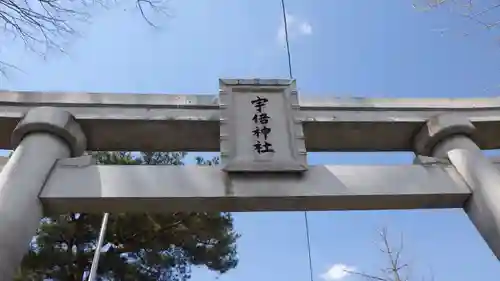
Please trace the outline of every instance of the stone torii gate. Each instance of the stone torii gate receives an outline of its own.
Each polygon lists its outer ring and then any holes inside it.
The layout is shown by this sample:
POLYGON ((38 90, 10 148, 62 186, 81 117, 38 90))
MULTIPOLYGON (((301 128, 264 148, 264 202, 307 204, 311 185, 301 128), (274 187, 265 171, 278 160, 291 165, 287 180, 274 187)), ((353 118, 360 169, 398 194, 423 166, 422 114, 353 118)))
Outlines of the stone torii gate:
POLYGON ((434 208, 463 208, 496 257, 500 259, 500 171, 495 163, 483 155, 481 149, 500 148, 500 99, 374 99, 326 98, 314 100, 299 97, 293 80, 266 79, 242 80, 220 80, 220 95, 178 95, 0 92, 0 149, 16 149, 0 173, 0 279, 10 281, 44 213, 94 212, 242 211, 411 209, 434 208), (83 155, 85 150, 170 151, 220 151, 223 167, 173 166, 97 166, 90 156, 83 155), (413 165, 355 166, 332 165, 307 166, 306 151, 414 151, 417 156, 413 165))

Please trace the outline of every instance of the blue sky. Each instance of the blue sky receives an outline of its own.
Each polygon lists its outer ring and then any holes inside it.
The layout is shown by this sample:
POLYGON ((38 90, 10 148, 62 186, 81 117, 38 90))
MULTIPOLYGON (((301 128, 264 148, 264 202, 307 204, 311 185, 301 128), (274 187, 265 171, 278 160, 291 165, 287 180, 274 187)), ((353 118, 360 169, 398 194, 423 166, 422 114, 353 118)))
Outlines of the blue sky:
MULTIPOLYGON (((0 77, 0 88, 14 90, 137 93, 218 93, 218 78, 286 78, 288 74, 286 54, 280 35, 282 24, 280 0, 233 1, 229 0, 172 0, 169 7, 170 18, 155 18, 161 29, 155 30, 146 25, 131 4, 124 4, 108 10, 96 9, 90 24, 78 24, 81 35, 67 44, 68 55, 52 53, 45 60, 27 51, 14 42, 2 43, 0 57, 18 66, 23 72, 11 71, 8 79, 0 77)), ((457 97, 498 96, 500 92, 500 48, 496 30, 488 31, 447 8, 426 12, 414 9, 411 1, 310 1, 286 0, 290 23, 292 64, 301 95, 385 97, 457 97)), ((432 271, 436 280, 491 280, 500 275, 500 265, 461 210, 417 211, 309 212, 312 256, 315 281, 361 281, 357 276, 323 275, 331 268, 351 267, 376 274, 387 260, 379 251, 378 229, 387 225, 396 242, 402 232, 405 240, 404 258, 412 265, 414 276, 428 275, 432 271)), ((237 230, 243 235, 239 243, 240 263, 238 268, 218 278, 225 281, 276 280, 304 281, 309 279, 309 274, 303 212, 283 213, 249 213, 235 214, 237 230)), ((409 163, 412 159, 412 153, 310 153, 309 164, 364 164, 409 163)), ((193 281, 207 281, 217 279, 215 274, 200 269, 194 271, 193 281)))

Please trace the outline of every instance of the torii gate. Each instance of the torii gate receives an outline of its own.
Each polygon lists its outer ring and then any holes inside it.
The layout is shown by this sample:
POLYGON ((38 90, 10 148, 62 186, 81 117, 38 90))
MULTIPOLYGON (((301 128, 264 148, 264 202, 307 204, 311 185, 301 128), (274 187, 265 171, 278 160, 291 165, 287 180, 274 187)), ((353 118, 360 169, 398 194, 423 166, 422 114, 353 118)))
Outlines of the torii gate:
POLYGON ((294 80, 258 79, 221 79, 219 96, 199 95, 174 95, 0 92, 0 149, 16 149, 0 173, 0 280, 11 280, 44 213, 86 212, 244 211, 417 209, 424 208, 463 208, 496 256, 500 259, 500 171, 480 150, 500 148, 500 99, 375 99, 325 98, 321 100, 299 99, 294 80), (171 166, 97 166, 90 156, 82 156, 85 150, 172 151, 221 151, 223 167, 171 166), (417 155, 415 165, 373 166, 307 166, 306 150, 311 151, 414 151, 417 155))

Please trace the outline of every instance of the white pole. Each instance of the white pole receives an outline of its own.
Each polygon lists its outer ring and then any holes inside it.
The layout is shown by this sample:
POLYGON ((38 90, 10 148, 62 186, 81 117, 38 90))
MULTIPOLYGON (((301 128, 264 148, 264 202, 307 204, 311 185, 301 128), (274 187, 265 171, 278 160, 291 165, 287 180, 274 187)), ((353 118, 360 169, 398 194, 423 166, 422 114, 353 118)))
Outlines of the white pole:
POLYGON ((102 220, 102 223, 99 236, 94 255, 92 263, 90 272, 88 277, 88 281, 93 281, 95 280, 99 262, 100 255, 104 240, 106 232, 109 213, 105 213, 102 220))

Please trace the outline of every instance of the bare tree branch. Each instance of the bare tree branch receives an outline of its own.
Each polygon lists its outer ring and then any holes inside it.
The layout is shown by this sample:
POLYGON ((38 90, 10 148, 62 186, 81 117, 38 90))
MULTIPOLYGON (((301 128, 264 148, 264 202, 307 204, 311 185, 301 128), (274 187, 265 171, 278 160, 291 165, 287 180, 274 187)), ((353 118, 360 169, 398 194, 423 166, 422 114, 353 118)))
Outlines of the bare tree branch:
MULTIPOLYGON (((399 243, 399 247, 395 248, 391 246, 391 244, 387 228, 383 228, 380 232, 380 238, 382 242, 382 245, 380 250, 388 260, 388 267, 382 269, 382 275, 369 274, 365 272, 359 271, 344 271, 347 273, 360 276, 367 280, 376 281, 410 281, 409 272, 410 266, 402 261, 402 254, 404 247, 403 239, 403 235, 401 235, 399 243)), ((434 276, 431 272, 430 279, 422 278, 422 281, 434 281, 434 276)))
POLYGON ((361 272, 353 271, 346 270, 345 272, 351 274, 360 276, 367 279, 368 280, 386 281, 391 281, 391 279, 389 279, 382 277, 377 276, 368 274, 366 273, 361 272))
POLYGON ((492 1, 493 3, 485 3, 485 1, 461 0, 414 0, 413 7, 422 11, 428 11, 437 8, 443 7, 447 5, 452 11, 458 8, 459 12, 459 15, 472 21, 473 22, 482 26, 489 30, 499 25, 500 23, 500 14, 495 14, 493 13, 499 11, 500 5, 500 1, 492 1), (493 14, 495 19, 488 19, 487 17, 493 14))
MULTIPOLYGON (((56 50, 59 52, 64 52, 65 41, 79 34, 74 26, 79 22, 87 22, 90 16, 89 8, 98 6, 106 8, 113 4, 116 4, 115 0, 0 0, 0 38, 3 44, 10 39, 13 41, 20 40, 26 49, 44 57, 52 50, 56 50)), ((151 12, 162 15, 167 16, 167 8, 168 0, 134 0, 141 15, 148 25, 157 27, 151 19, 151 12)), ((14 66, 4 61, 0 58, 0 76, 5 75, 7 69, 14 66)))

